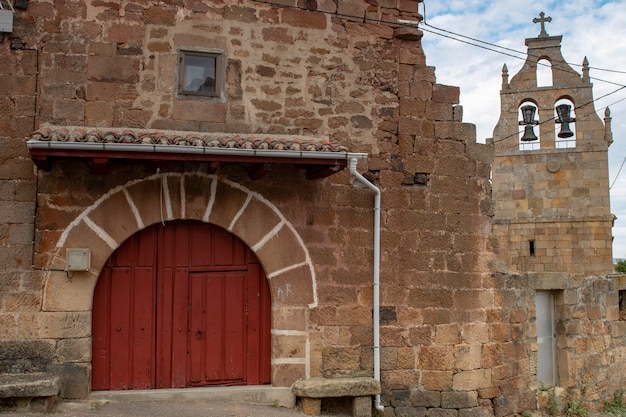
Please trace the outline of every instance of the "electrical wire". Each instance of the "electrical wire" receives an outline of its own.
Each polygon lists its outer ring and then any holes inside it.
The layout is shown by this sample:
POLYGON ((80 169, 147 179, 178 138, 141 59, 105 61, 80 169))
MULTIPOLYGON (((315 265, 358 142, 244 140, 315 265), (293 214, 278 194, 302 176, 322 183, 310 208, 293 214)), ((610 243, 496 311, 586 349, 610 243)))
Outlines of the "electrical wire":
MULTIPOLYGON (((527 53, 464 35, 431 25, 426 20, 426 2, 422 2, 424 10, 422 23, 431 30, 421 26, 420 30, 442 37, 517 59, 524 60, 529 56, 540 58, 527 53)), ((317 12, 367 22, 382 24, 387 24, 399 27, 403 26, 414 27, 414 25, 396 21, 388 21, 380 19, 374 19, 363 16, 358 16, 342 14, 336 12, 324 11, 315 11, 317 12)), ((626 85, 595 77, 588 78, 618 86, 619 88, 581 105, 575 107, 574 110, 593 104, 597 101, 614 94, 626 88, 626 85)), ((288 8, 307 11, 313 11, 305 7, 277 4, 268 0, 250 0, 257 3, 267 4, 275 7, 288 8)), ((556 67, 542 63, 539 59, 538 64, 547 66, 557 70, 580 75, 573 70, 556 67)), ((587 68, 597 70, 622 74, 626 74, 626 71, 613 70, 587 66, 587 68)), ((491 142, 493 144, 502 141, 514 136, 518 136, 521 132, 518 132, 491 142)), ((570 66, 577 66, 584 67, 584 65, 570 63, 566 61, 561 62, 570 66)), ((555 117, 551 118, 539 123, 539 125, 554 121, 555 117)), ((624 101, 625 98, 616 102, 624 101)))
POLYGON ((613 186, 619 177, 619 176, 624 165, 624 162, 626 162, 626 156, 625 156, 620 167, 616 176, 614 179, 614 180, 609 188, 609 190, 611 190, 613 186))
MULTIPOLYGON (((588 102, 575 107, 574 106, 574 111, 595 103, 597 101, 607 97, 620 91, 626 89, 626 85, 621 87, 588 102)), ((520 131, 490 142, 492 145, 515 136, 520 136, 518 135, 522 132, 520 131)), ((546 123, 554 121, 556 118, 554 116, 541 122, 537 126, 542 125, 546 123)), ((620 102, 626 100, 626 98, 621 98, 623 99, 618 100, 610 105, 615 104, 620 102)), ((514 146, 504 150, 509 150, 513 149, 519 145, 514 146)), ((580 116, 586 116, 585 114, 580 116)), ((605 106, 605 108, 609 106, 605 106)))
MULTIPOLYGON (((431 28, 452 35, 460 37, 476 42, 482 43, 489 46, 512 52, 523 56, 521 57, 531 56, 540 59, 541 57, 521 51, 478 39, 441 28, 435 26, 428 23, 426 17, 426 3, 424 0, 423 5, 424 10, 422 23, 431 28)), ((622 74, 626 74, 626 71, 617 70, 601 68, 600 67, 588 66, 589 69, 600 71, 622 74)), ((579 67, 584 67, 584 64, 576 64, 565 61, 562 61, 567 65, 579 67)), ((598 79, 600 81, 610 82, 609 81, 598 79)), ((430 33, 439 34, 431 31, 430 33)), ((499 53, 499 51, 494 51, 499 53)))
MULTIPOLYGON (((532 55, 525 52, 502 46, 434 26, 426 22, 426 3, 422 2, 424 9, 422 24, 432 29, 428 29, 420 25, 420 30, 442 37, 514 58, 516 59, 525 60, 528 55, 538 59, 538 65, 549 67, 579 76, 576 71, 551 66, 540 61, 541 57, 532 55), (522 56, 514 55, 515 53, 522 56), (463 38, 468 40, 459 39, 463 38)), ((398 27, 413 27, 416 25, 395 21, 391 21, 380 19, 374 19, 363 16, 350 15, 327 11, 315 11, 315 12, 366 22, 392 25, 398 27)), ((260 3, 282 8, 286 8, 307 11, 314 11, 307 7, 278 4, 270 0, 250 0, 256 3, 260 3)), ((591 69, 621 74, 626 74, 626 71, 607 69, 588 66, 591 69)), ((622 84, 591 76, 588 78, 598 81, 619 86, 624 86, 622 84)), ((571 63, 566 61, 559 62, 570 66, 583 67, 585 65, 571 63)))
MULTIPOLYGON (((491 43, 436 27, 429 24, 424 25, 435 30, 429 30, 423 27, 420 29, 426 32, 430 33, 470 45, 494 52, 517 59, 524 61, 529 57, 537 58, 537 65, 544 66, 559 71, 580 76, 576 71, 567 68, 563 68, 542 62, 542 57, 510 48, 501 46, 491 43), (511 53, 498 50, 493 48, 498 48, 524 56, 518 56, 511 53), (435 32, 437 31, 445 32, 445 34, 435 32), (455 36, 469 40, 458 39, 455 36), (488 46, 480 45, 483 44, 488 46)), ((622 86, 622 84, 592 76, 588 78, 598 81, 615 85, 622 86)), ((584 65, 571 63, 566 61, 558 61, 559 64, 563 63, 569 66, 585 67, 584 65)), ((594 69, 602 71, 609 71, 626 75, 626 71, 608 70, 593 67, 594 69)), ((586 68, 593 68, 588 66, 586 68)))
POLYGON ((617 174, 609 188, 609 190, 612 189, 613 186, 617 180, 621 172, 625 162, 626 162, 626 156, 625 156, 619 169, 617 174))

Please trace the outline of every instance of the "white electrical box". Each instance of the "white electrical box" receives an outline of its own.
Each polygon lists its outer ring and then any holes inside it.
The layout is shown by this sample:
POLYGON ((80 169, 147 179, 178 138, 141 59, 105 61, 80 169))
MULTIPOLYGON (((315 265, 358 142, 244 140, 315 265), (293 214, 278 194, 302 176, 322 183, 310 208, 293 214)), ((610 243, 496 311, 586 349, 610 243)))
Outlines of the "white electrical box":
POLYGON ((0 9, 0 32, 13 32, 13 18, 14 12, 10 10, 4 9, 0 9))
POLYGON ((71 248, 66 250, 66 271, 88 271, 90 267, 90 250, 85 248, 71 248))

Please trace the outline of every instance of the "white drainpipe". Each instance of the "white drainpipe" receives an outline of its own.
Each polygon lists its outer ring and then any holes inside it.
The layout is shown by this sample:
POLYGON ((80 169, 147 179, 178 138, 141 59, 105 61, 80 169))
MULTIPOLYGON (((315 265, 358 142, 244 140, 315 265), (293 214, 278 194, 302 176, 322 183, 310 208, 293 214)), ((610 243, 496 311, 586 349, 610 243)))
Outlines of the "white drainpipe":
MULTIPOLYGON (((373 283, 373 335, 374 339, 373 343, 374 355, 374 378, 380 381, 380 297, 379 293, 380 285, 380 220, 381 202, 380 189, 378 188, 356 171, 357 163, 357 159, 353 157, 350 161, 350 172, 356 179, 369 188, 375 193, 374 208, 374 252, 373 283)), ((376 394, 374 406, 377 411, 384 412, 384 407, 381 403, 380 394, 376 394)))

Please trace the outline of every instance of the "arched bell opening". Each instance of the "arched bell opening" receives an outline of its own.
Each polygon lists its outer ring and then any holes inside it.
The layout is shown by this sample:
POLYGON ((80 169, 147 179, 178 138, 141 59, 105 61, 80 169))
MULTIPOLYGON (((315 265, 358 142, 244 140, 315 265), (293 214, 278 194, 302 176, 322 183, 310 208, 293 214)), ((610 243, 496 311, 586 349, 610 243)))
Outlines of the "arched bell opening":
POLYGON ((536 79, 538 88, 545 87, 553 87, 553 71, 552 64, 547 58, 543 58, 538 60, 537 64, 536 79))
POLYGON ((555 138, 555 148, 576 148, 576 129, 575 104, 568 98, 562 98, 555 102, 554 108, 555 138))
POLYGON ((540 139, 537 133, 540 130, 534 128, 539 125, 538 114, 538 108, 536 103, 530 100, 524 100, 518 108, 518 125, 524 128, 519 130, 519 150, 535 150, 540 149, 540 139))

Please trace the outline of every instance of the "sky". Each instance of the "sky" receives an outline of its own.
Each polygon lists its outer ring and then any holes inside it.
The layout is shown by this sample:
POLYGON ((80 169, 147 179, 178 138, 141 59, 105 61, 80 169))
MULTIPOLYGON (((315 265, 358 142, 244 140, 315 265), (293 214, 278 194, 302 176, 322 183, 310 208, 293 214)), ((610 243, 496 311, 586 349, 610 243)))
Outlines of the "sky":
MULTIPOLYGON (((626 88, 611 95, 619 86, 605 81, 626 85, 626 0, 571 0, 567 2, 543 0, 524 2, 509 0, 425 0, 418 8, 425 20, 419 25, 424 33, 422 44, 426 54, 427 65, 436 67, 437 83, 461 87, 460 103, 463 107, 463 122, 476 124, 478 143, 491 137, 500 114, 500 95, 502 67, 507 64, 510 79, 522 68, 526 56, 503 50, 499 51, 524 59, 517 58, 460 42, 440 35, 459 37, 439 30, 440 29, 526 53, 525 39, 538 37, 541 27, 533 22, 542 11, 553 20, 544 26, 549 36, 563 36, 561 50, 564 58, 578 73, 585 56, 589 61, 596 112, 603 121, 605 107, 610 107, 614 142, 609 149, 609 183, 611 187, 611 212, 617 216, 613 230, 613 258, 626 258, 626 163, 618 177, 618 173, 626 155, 626 88)), ((482 43, 486 48, 499 49, 482 43)), ((460 38, 466 41, 476 43, 465 38, 460 38)))

